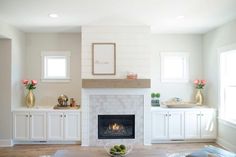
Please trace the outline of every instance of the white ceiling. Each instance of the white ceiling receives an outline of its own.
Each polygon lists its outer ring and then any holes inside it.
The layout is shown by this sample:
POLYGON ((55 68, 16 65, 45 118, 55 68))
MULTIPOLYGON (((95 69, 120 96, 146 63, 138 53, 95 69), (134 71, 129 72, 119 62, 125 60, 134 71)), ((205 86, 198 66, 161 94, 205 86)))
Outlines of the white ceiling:
POLYGON ((79 32, 82 25, 150 25, 153 33, 204 33, 236 18, 236 0, 0 0, 0 21, 13 25, 26 32, 79 32), (60 17, 56 19, 52 19, 48 17, 48 13, 57 13, 60 17), (182 19, 175 19, 179 16, 186 16, 182 19))

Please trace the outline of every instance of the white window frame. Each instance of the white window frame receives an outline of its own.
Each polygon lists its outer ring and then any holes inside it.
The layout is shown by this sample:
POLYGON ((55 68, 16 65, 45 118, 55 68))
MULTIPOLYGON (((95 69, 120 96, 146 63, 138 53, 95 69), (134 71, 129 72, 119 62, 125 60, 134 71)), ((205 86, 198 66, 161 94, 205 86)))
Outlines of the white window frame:
MULTIPOLYGON (((225 87, 222 76, 224 71, 223 72, 222 65, 223 63, 224 65, 223 55, 228 54, 233 52, 234 53, 233 51, 236 51, 236 44, 232 45, 231 45, 218 49, 218 51, 219 73, 219 90, 218 96, 219 94, 219 102, 218 106, 219 110, 219 119, 220 119, 234 125, 236 128, 236 119, 232 119, 228 117, 227 116, 226 109, 225 109, 226 107, 224 103, 225 99, 224 100, 225 94, 224 89, 225 87)), ((230 86, 235 86, 236 84, 234 85, 227 85, 230 86)))
POLYGON ((185 83, 189 82, 189 53, 181 52, 162 52, 161 54, 160 52, 161 64, 161 82, 174 83, 185 83), (165 61, 165 58, 170 57, 176 57, 175 56, 184 58, 183 59, 183 63, 184 67, 183 72, 183 77, 178 79, 177 78, 173 79, 174 78, 168 78, 164 76, 165 70, 164 72, 165 66, 164 68, 165 64, 164 65, 165 61))
POLYGON ((70 80, 70 59, 71 53, 68 51, 42 51, 41 54, 41 81, 44 82, 69 82, 70 80), (66 72, 66 77, 47 77, 46 74, 46 67, 45 62, 47 58, 65 58, 66 60, 66 68, 65 66, 66 72))

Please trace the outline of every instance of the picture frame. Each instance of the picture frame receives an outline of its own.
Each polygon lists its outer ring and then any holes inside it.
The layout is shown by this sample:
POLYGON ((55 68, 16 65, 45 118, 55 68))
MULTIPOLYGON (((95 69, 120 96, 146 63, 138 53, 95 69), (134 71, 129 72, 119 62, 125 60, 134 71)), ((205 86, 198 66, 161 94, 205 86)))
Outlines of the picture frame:
POLYGON ((92 43, 92 74, 95 75, 115 75, 116 73, 116 44, 114 43, 92 43))

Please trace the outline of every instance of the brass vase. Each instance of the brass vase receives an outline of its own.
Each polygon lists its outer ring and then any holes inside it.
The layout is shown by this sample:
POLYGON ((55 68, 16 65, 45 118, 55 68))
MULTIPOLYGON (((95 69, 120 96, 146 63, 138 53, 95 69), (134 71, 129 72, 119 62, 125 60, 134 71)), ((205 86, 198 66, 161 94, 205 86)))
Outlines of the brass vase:
POLYGON ((203 100, 204 102, 202 91, 201 89, 197 89, 196 95, 195 96, 195 100, 197 105, 203 105, 203 100))
POLYGON ((34 107, 35 103, 35 97, 33 91, 34 90, 28 90, 28 93, 25 98, 25 102, 27 107, 30 108, 34 107))

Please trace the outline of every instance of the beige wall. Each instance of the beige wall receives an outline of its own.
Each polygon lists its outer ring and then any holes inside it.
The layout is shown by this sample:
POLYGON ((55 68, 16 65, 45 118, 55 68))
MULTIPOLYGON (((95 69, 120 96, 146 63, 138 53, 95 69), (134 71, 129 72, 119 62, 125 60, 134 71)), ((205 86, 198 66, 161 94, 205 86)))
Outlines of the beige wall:
POLYGON ((152 50, 151 56, 152 60, 151 61, 151 69, 152 91, 155 92, 160 92, 161 95, 160 100, 164 101, 168 100, 174 97, 178 97, 185 101, 194 100, 194 94, 195 94, 193 82, 194 79, 204 79, 202 76, 202 72, 203 68, 202 63, 202 35, 195 35, 187 34, 189 35, 177 34, 151 34, 151 52, 152 50), (185 52, 189 54, 189 82, 185 83, 164 83, 160 81, 161 75, 160 68, 161 70, 160 64, 161 60, 160 59, 160 53, 164 53, 167 52, 185 52))
POLYGON ((11 64, 11 40, 9 39, 0 39, 0 88, 0 108, 1 106, 0 115, 0 139, 4 139, 11 138, 11 134, 10 134, 9 130, 11 130, 11 126, 7 123, 9 123, 11 119, 11 113, 10 115, 11 109, 11 64))
MULTIPOLYGON (((60 94, 66 94, 69 98, 74 97, 80 105, 80 100, 81 78, 81 33, 27 33, 26 37, 27 65, 26 69, 27 71, 25 78, 30 79, 35 79, 39 82, 37 86, 36 90, 34 90, 36 97, 36 105, 46 106, 51 105, 57 105, 57 99, 60 94), (61 51, 71 51, 71 63, 70 65, 71 69, 70 74, 71 72, 71 81, 67 83, 55 83, 57 82, 51 83, 41 82, 41 51, 54 51, 56 50, 61 51)), ((24 106, 24 104, 21 105, 24 106)))
MULTIPOLYGON (((221 48, 236 44, 236 20, 226 24, 219 28, 205 34, 203 40, 204 47, 203 56, 204 61, 203 59, 204 76, 207 80, 208 81, 207 96, 207 103, 210 104, 216 108, 220 105, 218 92, 219 86, 219 64, 218 60, 219 54, 218 52, 221 48)), ((235 125, 233 128, 231 125, 227 125, 227 123, 223 123, 220 119, 219 122, 218 137, 220 143, 233 150, 236 151, 236 132, 235 125)))
POLYGON ((1 64, 0 68, 1 86, 0 93, 5 95, 0 99, 0 104, 1 108, 0 112, 0 116, 1 121, 0 126, 0 145, 11 145, 12 133, 12 115, 11 110, 12 106, 18 105, 22 100, 23 96, 21 85, 21 81, 20 81, 23 77, 25 70, 25 59, 24 61, 25 53, 25 37, 24 33, 9 25, 0 22, 0 36, 8 40, 3 41, 1 46, 5 46, 4 51, 1 51, 1 58, 0 56, 1 64))

